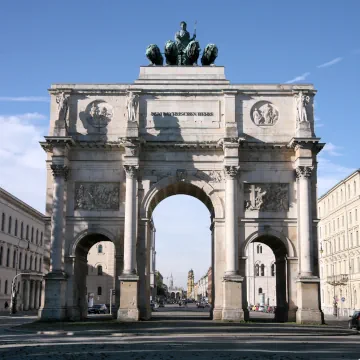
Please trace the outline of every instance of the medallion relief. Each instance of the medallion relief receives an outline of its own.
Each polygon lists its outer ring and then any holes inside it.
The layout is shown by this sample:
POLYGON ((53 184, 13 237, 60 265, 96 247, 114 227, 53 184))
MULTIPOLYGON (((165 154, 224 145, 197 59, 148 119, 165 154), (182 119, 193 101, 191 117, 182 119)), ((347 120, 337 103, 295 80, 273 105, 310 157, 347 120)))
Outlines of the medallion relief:
POLYGON ((119 183, 97 183, 85 182, 83 183, 76 183, 75 188, 75 209, 88 210, 119 210, 119 183))
POLYGON ((100 100, 96 100, 91 103, 87 106, 86 113, 86 118, 88 123, 94 128, 98 129, 105 128, 112 119, 113 117, 113 110, 112 106, 104 101, 100 100))
POLYGON ((245 188, 244 192, 245 198, 245 210, 252 211, 289 211, 289 184, 245 184, 245 188))
POLYGON ((258 126, 271 126, 275 125, 279 118, 279 112, 277 109, 271 102, 267 101, 260 101, 256 103, 255 103, 251 109, 251 118, 254 123, 258 126))

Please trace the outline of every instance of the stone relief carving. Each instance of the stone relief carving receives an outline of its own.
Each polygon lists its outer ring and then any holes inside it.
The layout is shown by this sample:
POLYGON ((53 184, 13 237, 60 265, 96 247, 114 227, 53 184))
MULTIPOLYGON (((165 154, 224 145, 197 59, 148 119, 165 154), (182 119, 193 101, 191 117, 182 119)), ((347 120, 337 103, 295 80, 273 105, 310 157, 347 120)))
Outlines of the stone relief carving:
POLYGON ((178 169, 176 172, 176 179, 179 181, 185 181, 187 177, 187 170, 183 169, 178 169))
POLYGON ((210 182, 215 182, 219 183, 223 181, 225 177, 224 174, 224 172, 220 170, 212 170, 204 171, 198 170, 195 175, 197 177, 201 179, 202 180, 210 182))
POLYGON ((119 210, 119 183, 76 183, 75 188, 75 209, 90 210, 119 210))
POLYGON ((301 90, 299 93, 294 96, 296 104, 296 121, 297 125, 304 122, 308 124, 307 107, 310 101, 310 96, 306 95, 305 96, 301 90))
POLYGON ((289 184, 245 184, 245 210, 252 211, 289 211, 289 184))
POLYGON ((224 169, 226 178, 231 179, 235 179, 238 174, 240 167, 238 166, 224 166, 224 169))
POLYGON ((260 101, 256 103, 252 106, 251 113, 251 117, 254 123, 259 126, 271 126, 275 125, 279 118, 279 112, 277 109, 271 102, 267 101, 260 101))
POLYGON ((104 101, 98 100, 93 102, 87 107, 87 120, 90 125, 95 128, 100 129, 106 127, 113 117, 113 110, 112 106, 104 101))
POLYGON ((126 101, 127 115, 129 123, 130 122, 136 122, 136 113, 138 105, 138 100, 139 96, 135 94, 131 91, 129 91, 126 101))
POLYGON ((61 92, 56 95, 56 100, 58 112, 58 119, 59 121, 63 121, 65 122, 67 114, 68 108, 68 103, 69 95, 67 95, 63 92, 61 92))
POLYGON ((151 169, 153 170, 147 169, 144 170, 144 175, 147 176, 153 176, 157 178, 157 181, 161 180, 163 178, 172 176, 172 174, 171 170, 159 170, 151 169))

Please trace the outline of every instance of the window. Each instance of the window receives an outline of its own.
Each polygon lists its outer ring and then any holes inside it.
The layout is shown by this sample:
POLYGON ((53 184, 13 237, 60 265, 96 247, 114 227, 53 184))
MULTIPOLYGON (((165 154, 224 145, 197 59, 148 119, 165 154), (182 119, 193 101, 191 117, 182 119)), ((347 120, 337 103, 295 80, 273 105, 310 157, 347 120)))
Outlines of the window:
POLYGON ((274 262, 271 266, 271 276, 275 276, 275 265, 274 262))
POLYGON ((27 225, 26 228, 26 240, 29 240, 29 225, 27 225))
POLYGON ((27 270, 27 260, 28 258, 26 253, 25 255, 25 261, 24 266, 24 270, 27 270))
POLYGON ((5 227, 5 213, 2 213, 2 220, 1 227, 1 231, 4 231, 5 227))
POLYGON ((355 209, 355 221, 359 220, 358 219, 358 216, 357 209, 355 209))
POLYGON ((38 244, 39 234, 38 228, 36 231, 36 244, 38 244))
POLYGON ((2 265, 3 261, 3 246, 1 246, 0 249, 0 265, 2 265))
POLYGON ((103 246, 100 244, 98 247, 98 253, 103 253, 103 246))
POLYGON ((8 292, 8 280, 6 280, 5 283, 4 293, 7 294, 8 292))
POLYGON ((265 276, 265 266, 263 263, 260 268, 261 268, 261 276, 265 276))
POLYGON ((40 237, 40 246, 42 246, 43 240, 43 232, 41 232, 40 237))
POLYGON ((339 216, 337 219, 337 227, 339 230, 340 225, 339 227, 340 224, 339 221, 339 216))
POLYGON ((353 188, 354 196, 355 196, 357 192, 356 183, 356 182, 355 180, 353 184, 353 188))
POLYGON ((335 220, 333 220, 333 231, 335 231, 335 220))
POLYGON ((100 296, 102 295, 102 287, 99 286, 97 290, 97 295, 100 296))
POLYGON ((259 288, 258 290, 258 294, 262 294, 263 290, 262 292, 262 288, 259 288))
POLYGON ((19 256, 19 261, 18 268, 21 269, 22 263, 22 254, 20 251, 19 256))
POLYGON ((357 293, 355 289, 354 290, 354 305, 356 308, 357 304, 357 293))
POLYGON ((262 246, 261 245, 257 245, 257 252, 258 254, 262 254, 262 246))
POLYGON ((13 268, 16 268, 16 257, 17 253, 16 255, 16 250, 14 250, 13 255, 13 268))
POLYGON ((350 191, 350 184, 348 184, 348 200, 351 196, 350 191))
POLYGON ((21 222, 20 231, 20 238, 23 239, 23 230, 24 230, 23 226, 23 222, 21 222))
POLYGON ((34 229, 32 226, 31 231, 31 242, 33 242, 34 238, 34 229))
POLYGON ((344 226, 344 216, 342 216, 342 226, 344 226))
POLYGON ((349 224, 352 224, 352 214, 353 213, 349 212, 349 224))
POLYGON ((343 202, 343 191, 341 188, 340 192, 341 202, 343 202))
POLYGON ((354 273, 355 272, 354 263, 354 259, 351 259, 350 263, 351 265, 351 273, 354 273))
POLYGON ((34 270, 37 271, 37 257, 35 257, 34 270))
POLYGON ((259 264, 256 264, 255 267, 255 276, 259 276, 259 264))
POLYGON ((10 250, 8 247, 7 252, 6 266, 9 267, 10 263, 10 250))
POLYGON ((359 242, 359 233, 360 232, 356 231, 356 246, 359 246, 360 245, 359 242))
POLYGON ((8 222, 8 233, 11 234, 12 226, 12 218, 10 215, 8 222))
POLYGON ((353 235, 354 234, 350 233, 350 242, 349 247, 352 248, 353 246, 353 235))
POLYGON ((33 263, 32 265, 33 259, 32 255, 30 255, 29 268, 31 271, 32 269, 32 267, 33 263))
POLYGON ((102 276, 103 274, 103 269, 101 265, 100 264, 97 268, 98 276, 102 276))
POLYGON ((39 262, 39 271, 42 272, 42 260, 40 257, 39 262))
POLYGON ((17 237, 18 235, 18 221, 16 218, 15 223, 14 235, 17 237))

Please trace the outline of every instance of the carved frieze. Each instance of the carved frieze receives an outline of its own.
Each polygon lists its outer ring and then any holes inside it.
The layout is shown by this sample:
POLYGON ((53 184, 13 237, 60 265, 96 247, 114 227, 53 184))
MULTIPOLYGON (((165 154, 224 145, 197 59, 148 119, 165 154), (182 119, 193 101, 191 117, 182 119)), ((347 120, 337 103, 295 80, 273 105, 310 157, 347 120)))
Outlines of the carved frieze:
POLYGON ((276 124, 279 118, 279 112, 278 110, 271 102, 267 101, 259 101, 252 106, 251 111, 251 118, 254 123, 258 126, 262 127, 263 126, 272 126, 276 124))
POLYGON ((219 183, 223 181, 225 177, 224 175, 224 171, 220 170, 203 170, 205 171, 198 170, 195 175, 197 177, 207 182, 215 182, 219 183))
POLYGON ((86 111, 87 116, 86 117, 88 122, 93 128, 100 129, 106 127, 113 117, 113 110, 112 106, 104 101, 100 100, 96 100, 89 104, 86 111))
POLYGON ((75 209, 90 210, 119 210, 119 183, 104 183, 86 182, 82 183, 78 182, 75 185, 75 209))
POLYGON ((245 210, 252 211, 289 211, 289 185, 284 183, 275 183, 273 184, 269 183, 267 184, 245 184, 244 194, 245 196, 245 210))
POLYGON ((145 169, 143 173, 144 176, 152 176, 157 178, 157 181, 161 180, 163 178, 172 176, 172 172, 171 170, 153 169, 145 169))

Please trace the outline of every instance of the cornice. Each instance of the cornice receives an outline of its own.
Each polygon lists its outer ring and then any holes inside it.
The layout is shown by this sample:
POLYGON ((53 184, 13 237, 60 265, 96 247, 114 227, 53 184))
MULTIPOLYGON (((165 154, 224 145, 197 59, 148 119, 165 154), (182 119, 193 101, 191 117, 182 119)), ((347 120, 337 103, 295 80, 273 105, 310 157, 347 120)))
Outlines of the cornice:
POLYGON ((68 148, 74 145, 75 143, 74 139, 71 137, 45 136, 44 135, 45 140, 44 142, 40 142, 41 147, 43 148, 45 152, 52 152, 55 146, 56 147, 68 148))
POLYGON ((218 145, 218 142, 212 142, 208 141, 210 142, 195 142, 191 143, 183 142, 185 143, 165 142, 147 142, 144 144, 144 148, 163 148, 182 149, 200 149, 198 148, 205 149, 221 149, 222 147, 218 145))

